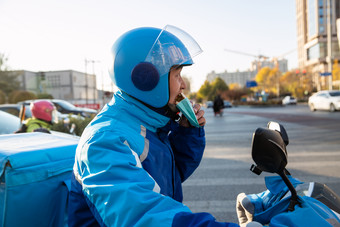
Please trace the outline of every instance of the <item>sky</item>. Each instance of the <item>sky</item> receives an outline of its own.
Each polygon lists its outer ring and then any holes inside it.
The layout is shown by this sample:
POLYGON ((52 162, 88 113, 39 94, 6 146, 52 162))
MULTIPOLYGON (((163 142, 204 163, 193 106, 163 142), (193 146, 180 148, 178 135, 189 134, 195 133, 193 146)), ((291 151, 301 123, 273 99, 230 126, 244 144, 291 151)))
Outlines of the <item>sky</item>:
MULTIPOLYGON (((66 70, 74 70, 82 72, 94 73, 98 76, 97 83, 98 88, 110 89, 111 83, 108 73, 110 62, 110 49, 117 38, 125 32, 134 28, 147 26, 152 27, 163 28, 168 24, 181 28, 192 36, 204 51, 193 59, 195 64, 189 67, 185 67, 182 74, 190 78, 192 91, 197 91, 206 79, 207 74, 213 71, 220 73, 225 71, 232 72, 237 70, 244 71, 248 69, 255 57, 224 51, 227 49, 247 53, 251 55, 264 55, 270 57, 280 56, 297 48, 295 5, 295 0, 174 0, 168 1, 152 0, 6 0, 0 0, 0 52, 8 57, 7 65, 14 70, 43 71, 66 70), (91 60, 85 65, 85 59, 91 60)), ((288 61, 288 69, 297 68, 297 50, 285 56, 288 61)))

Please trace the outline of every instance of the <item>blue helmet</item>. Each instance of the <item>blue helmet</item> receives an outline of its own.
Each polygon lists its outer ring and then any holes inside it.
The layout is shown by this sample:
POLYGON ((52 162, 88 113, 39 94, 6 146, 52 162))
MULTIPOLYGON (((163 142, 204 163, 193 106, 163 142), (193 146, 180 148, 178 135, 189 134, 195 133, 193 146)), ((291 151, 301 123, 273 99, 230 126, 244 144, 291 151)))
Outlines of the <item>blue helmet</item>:
POLYGON ((192 58, 196 55, 202 52, 202 50, 193 38, 185 32, 174 26, 167 25, 163 30, 157 28, 145 27, 134 29, 123 34, 114 44, 112 48, 112 53, 113 59, 110 71, 110 77, 119 89, 141 101, 153 107, 158 108, 165 106, 168 102, 169 98, 169 81, 168 76, 171 66, 188 65, 193 64, 192 58))

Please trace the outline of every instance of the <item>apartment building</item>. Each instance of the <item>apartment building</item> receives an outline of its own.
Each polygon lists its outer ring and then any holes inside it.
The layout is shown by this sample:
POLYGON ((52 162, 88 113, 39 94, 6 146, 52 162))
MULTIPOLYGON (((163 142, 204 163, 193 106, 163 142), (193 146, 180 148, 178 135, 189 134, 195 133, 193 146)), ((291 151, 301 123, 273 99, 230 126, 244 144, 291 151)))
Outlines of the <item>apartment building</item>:
POLYGON ((288 69, 288 61, 285 59, 282 59, 274 61, 265 60, 261 61, 255 60, 251 63, 251 66, 249 70, 245 71, 228 72, 226 71, 221 73, 217 73, 213 71, 207 75, 207 81, 212 82, 215 78, 219 77, 224 80, 226 84, 237 84, 241 87, 247 86, 246 85, 247 81, 251 81, 254 80, 256 75, 260 68, 267 67, 273 68, 278 67, 278 69, 282 72, 286 72, 288 69))
POLYGON ((296 0, 296 11, 297 31, 298 53, 298 65, 301 70, 306 69, 312 76, 314 85, 318 90, 327 88, 331 88, 333 83, 337 82, 332 80, 330 73, 332 69, 332 65, 335 59, 340 59, 339 43, 338 42, 336 21, 340 16, 340 0, 296 0))

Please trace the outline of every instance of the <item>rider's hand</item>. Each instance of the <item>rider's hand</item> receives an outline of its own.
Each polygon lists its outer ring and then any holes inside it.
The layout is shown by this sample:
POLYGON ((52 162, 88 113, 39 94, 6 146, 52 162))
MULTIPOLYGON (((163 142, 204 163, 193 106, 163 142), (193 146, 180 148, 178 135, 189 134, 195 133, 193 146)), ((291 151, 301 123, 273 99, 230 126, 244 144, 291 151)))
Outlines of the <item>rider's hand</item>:
POLYGON ((240 193, 237 197, 237 199, 236 210, 240 226, 242 227, 246 227, 248 223, 252 222, 255 210, 255 208, 253 204, 249 198, 247 197, 245 193, 240 193))
MULTIPOLYGON (((205 113, 204 110, 201 110, 201 105, 197 103, 193 106, 193 109, 195 113, 197 120, 200 126, 204 126, 206 124, 206 120, 204 116, 205 113)), ((191 126, 189 122, 183 114, 180 123, 180 125, 184 127, 189 127, 191 126)))

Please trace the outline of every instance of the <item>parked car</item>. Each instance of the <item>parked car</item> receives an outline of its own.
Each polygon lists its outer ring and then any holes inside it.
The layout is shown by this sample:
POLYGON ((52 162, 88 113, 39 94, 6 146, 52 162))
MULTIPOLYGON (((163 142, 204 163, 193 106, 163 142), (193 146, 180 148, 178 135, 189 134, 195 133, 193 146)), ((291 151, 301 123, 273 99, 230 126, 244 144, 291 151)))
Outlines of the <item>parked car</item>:
MULTIPOLYGON (((92 117, 97 114, 97 111, 93 109, 86 108, 82 108, 74 106, 74 105, 67 101, 58 99, 44 99, 50 101, 56 106, 57 111, 61 113, 62 114, 70 114, 79 115, 83 117, 92 117)), ((17 104, 23 104, 21 103, 29 104, 36 100, 25 100, 27 101, 20 102, 17 104)))
MULTIPOLYGON (((18 130, 19 129, 21 125, 20 118, 11 114, 0 110, 0 126, 1 124, 0 131, 0 135, 7 134, 11 134, 18 130)), ((79 139, 81 137, 74 135, 70 134, 56 131, 50 130, 51 134, 61 137, 68 138, 77 138, 79 139)))
POLYGON ((309 97, 308 102, 309 107, 311 111, 320 110, 327 110, 331 112, 333 112, 337 110, 340 110, 340 91, 323 90, 316 93, 309 97))
MULTIPOLYGON (((5 112, 9 113, 15 116, 19 117, 22 106, 21 104, 1 104, 0 106, 0 110, 1 110, 5 112)), ((26 108, 25 113, 25 119, 33 117, 32 116, 32 114, 30 108, 26 108)))
POLYGON ((232 106, 232 104, 228 101, 224 100, 224 108, 231 108, 232 106))
POLYGON ((213 101, 207 101, 205 105, 207 109, 208 108, 213 108, 213 101))
POLYGON ((0 126, 1 124, 0 131, 0 135, 5 134, 9 134, 14 132, 18 130, 20 126, 20 119, 17 117, 13 115, 6 112, 0 110, 0 126))
MULTIPOLYGON (((0 106, 0 110, 1 110, 8 113, 13 115, 19 117, 22 106, 22 104, 1 104, 0 106)), ((59 121, 60 120, 66 120, 70 118, 70 117, 77 118, 85 118, 82 116, 71 114, 63 114, 58 111, 57 112, 59 121)), ((32 113, 30 107, 30 103, 23 102, 25 103, 23 103, 25 106, 25 118, 23 119, 27 119, 32 117, 32 113)))
POLYGON ((295 97, 291 96, 285 96, 282 100, 282 104, 285 105, 296 105, 297 103, 297 99, 295 97))

